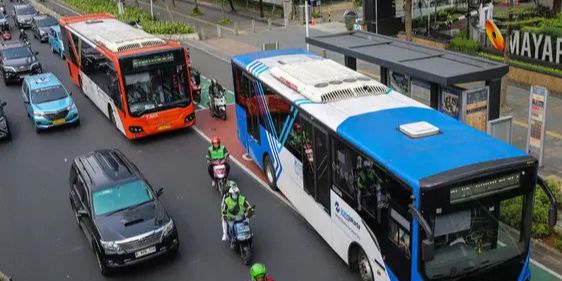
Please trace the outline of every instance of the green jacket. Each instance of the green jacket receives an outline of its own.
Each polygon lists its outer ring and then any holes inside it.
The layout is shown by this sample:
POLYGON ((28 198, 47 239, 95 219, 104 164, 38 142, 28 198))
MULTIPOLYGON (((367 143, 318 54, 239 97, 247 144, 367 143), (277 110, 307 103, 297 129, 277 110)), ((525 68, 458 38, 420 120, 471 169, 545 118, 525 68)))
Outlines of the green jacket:
POLYGON ((369 187, 376 182, 376 175, 373 169, 368 169, 370 170, 361 169, 363 170, 359 171, 358 176, 357 185, 359 189, 364 189, 369 187))
POLYGON ((223 159, 227 156, 226 155, 228 152, 224 145, 221 144, 217 149, 213 149, 215 148, 211 145, 208 150, 208 156, 207 156, 211 161, 223 159))
POLYGON ((252 207, 243 195, 239 195, 236 201, 230 196, 226 196, 223 201, 222 208, 222 215, 224 219, 230 220, 234 220, 238 216, 243 217, 247 209, 252 207))

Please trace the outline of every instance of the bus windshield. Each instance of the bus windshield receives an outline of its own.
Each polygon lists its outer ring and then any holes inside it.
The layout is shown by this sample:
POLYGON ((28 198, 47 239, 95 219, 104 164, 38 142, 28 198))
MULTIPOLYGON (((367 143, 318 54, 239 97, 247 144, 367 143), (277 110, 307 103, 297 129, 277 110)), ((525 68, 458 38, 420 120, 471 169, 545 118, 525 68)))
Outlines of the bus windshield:
POLYGON ((507 199, 491 201, 484 198, 469 201, 461 208, 455 208, 447 212, 440 209, 435 210, 436 215, 429 220, 433 228, 435 240, 434 259, 425 262, 425 274, 430 279, 452 278, 471 274, 509 261, 527 252, 529 239, 523 233, 524 226, 530 226, 531 200, 525 200, 525 195, 518 195, 507 199))
POLYGON ((137 117, 149 112, 153 112, 179 106, 186 107, 190 102, 189 87, 185 62, 176 51, 164 54, 153 55, 142 57, 136 57, 128 60, 124 65, 124 76, 127 102, 131 116, 137 117))

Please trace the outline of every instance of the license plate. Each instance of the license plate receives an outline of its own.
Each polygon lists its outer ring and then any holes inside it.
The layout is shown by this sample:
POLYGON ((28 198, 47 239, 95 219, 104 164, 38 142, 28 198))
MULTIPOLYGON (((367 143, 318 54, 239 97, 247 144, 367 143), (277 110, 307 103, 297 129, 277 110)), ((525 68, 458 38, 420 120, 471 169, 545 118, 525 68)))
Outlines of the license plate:
POLYGON ((154 246, 152 247, 151 247, 135 252, 135 258, 137 258, 145 256, 153 253, 156 252, 156 247, 154 246))
POLYGON ((52 121, 53 125, 61 125, 65 123, 65 119, 59 119, 52 121))
POLYGON ((171 127, 171 125, 167 124, 165 125, 160 125, 158 128, 158 130, 163 130, 170 129, 171 127))

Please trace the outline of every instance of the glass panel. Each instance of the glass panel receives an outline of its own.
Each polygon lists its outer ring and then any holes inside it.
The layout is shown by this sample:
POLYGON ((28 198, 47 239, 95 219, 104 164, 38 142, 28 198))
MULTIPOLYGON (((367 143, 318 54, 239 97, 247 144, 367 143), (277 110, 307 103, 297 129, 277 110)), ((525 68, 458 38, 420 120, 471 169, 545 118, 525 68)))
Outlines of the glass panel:
POLYGON ((60 86, 56 86, 34 90, 31 91, 31 99, 34 104, 38 104, 57 100, 66 98, 68 95, 66 91, 63 87, 59 85, 60 86))
POLYGON ((345 194, 344 199, 352 206, 356 206, 355 199, 356 199, 355 192, 354 182, 355 176, 355 169, 354 163, 355 155, 354 151, 350 149, 347 145, 340 141, 334 138, 333 143, 334 148, 333 155, 333 183, 345 194))
POLYGON ((139 180, 129 182, 120 184, 113 187, 93 192, 92 196, 93 200, 94 211, 96 215, 101 215, 126 209, 133 206, 142 204, 152 200, 153 198, 152 194, 144 182, 139 180))
POLYGON ((303 118, 302 121, 302 132, 303 164, 304 190, 308 193, 313 195, 315 194, 314 187, 314 177, 315 157, 314 153, 312 140, 313 132, 313 128, 309 121, 303 118))
MULTIPOLYGON (((499 264, 522 254, 527 250, 526 244, 518 229, 513 228, 499 221, 501 209, 506 207, 508 202, 515 200, 522 202, 523 196, 519 196, 514 199, 506 199, 500 203, 486 204, 478 200, 472 201, 468 207, 443 214, 438 214, 435 219, 430 220, 434 227, 435 239, 435 255, 433 260, 425 263, 425 271, 428 277, 432 279, 444 276, 453 277, 475 271, 481 268, 499 264)), ((523 213, 512 214, 519 225, 523 225, 523 213)))
POLYGON ((327 212, 330 207, 330 189, 331 191, 329 172, 329 157, 327 141, 327 134, 324 132, 316 128, 314 134, 315 138, 314 145, 314 154, 316 161, 316 188, 317 192, 316 197, 316 201, 322 204, 327 212))

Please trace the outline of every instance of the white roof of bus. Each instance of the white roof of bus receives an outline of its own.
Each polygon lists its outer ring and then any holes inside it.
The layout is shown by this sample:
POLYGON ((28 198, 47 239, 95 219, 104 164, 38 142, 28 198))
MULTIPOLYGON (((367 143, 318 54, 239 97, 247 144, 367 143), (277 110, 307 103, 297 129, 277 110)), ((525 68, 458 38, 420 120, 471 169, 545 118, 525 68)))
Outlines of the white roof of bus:
POLYGON ((346 119, 353 116, 380 110, 405 107, 419 107, 428 108, 427 106, 390 89, 381 83, 369 77, 367 81, 357 81, 350 83, 344 82, 336 86, 339 90, 350 91, 359 82, 363 82, 380 90, 367 95, 344 95, 333 101, 323 102, 314 95, 318 94, 313 85, 319 83, 326 78, 332 79, 334 70, 341 72, 340 78, 351 75, 367 78, 366 76, 346 68, 328 59, 308 54, 292 54, 280 56, 261 58, 246 66, 246 69, 280 94, 299 106, 334 130, 346 119), (298 79, 290 79, 289 75, 283 76, 292 84, 302 82, 307 85, 301 88, 296 85, 292 88, 280 81, 280 73, 291 74, 291 73, 281 71, 293 67, 296 72, 292 73, 298 79), (293 88, 299 88, 303 92, 298 92, 293 88), (306 83, 307 79, 311 83, 306 83), (307 61, 312 63, 306 64, 307 61), (293 66, 301 66, 296 68, 293 66))
POLYGON ((133 27, 116 19, 104 19, 100 20, 91 20, 78 22, 69 24, 68 28, 78 33, 86 39, 91 42, 103 45, 112 51, 117 52, 151 46, 156 46, 165 44, 165 41, 142 30, 133 27))

